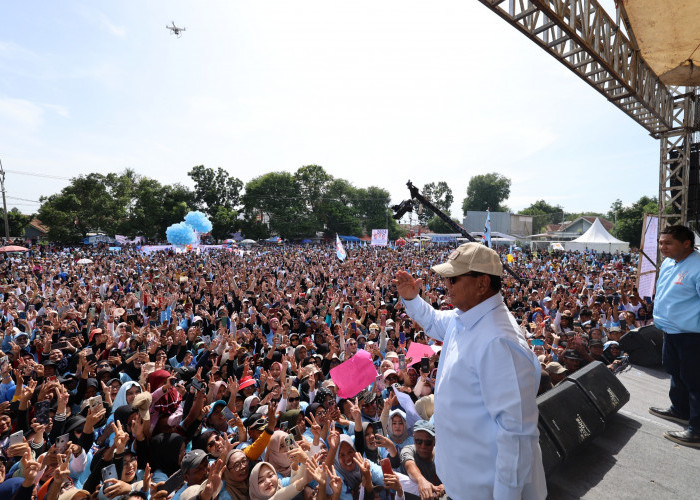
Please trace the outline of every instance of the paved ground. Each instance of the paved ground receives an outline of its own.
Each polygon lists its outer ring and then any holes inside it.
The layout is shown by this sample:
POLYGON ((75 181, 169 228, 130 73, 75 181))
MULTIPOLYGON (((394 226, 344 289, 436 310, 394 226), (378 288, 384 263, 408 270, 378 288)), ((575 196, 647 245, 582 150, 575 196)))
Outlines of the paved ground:
POLYGON ((555 500, 579 499, 633 499, 637 500, 700 499, 700 450, 677 445, 662 437, 665 430, 680 430, 680 426, 648 414, 648 406, 668 406, 669 376, 661 369, 652 369, 633 366, 624 372, 618 375, 630 393, 630 400, 608 423, 605 431, 588 446, 562 464, 548 476, 549 498, 555 500))

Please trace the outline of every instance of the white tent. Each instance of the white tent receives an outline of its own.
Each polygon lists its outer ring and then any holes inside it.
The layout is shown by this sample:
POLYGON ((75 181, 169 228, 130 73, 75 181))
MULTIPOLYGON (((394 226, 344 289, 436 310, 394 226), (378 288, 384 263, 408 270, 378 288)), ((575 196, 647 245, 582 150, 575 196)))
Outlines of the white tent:
POLYGON ((574 240, 564 243, 566 250, 571 251, 577 251, 594 250, 600 252, 606 252, 613 253, 617 251, 624 252, 629 251, 629 243, 617 239, 610 234, 604 227, 597 217, 591 227, 583 234, 574 240))

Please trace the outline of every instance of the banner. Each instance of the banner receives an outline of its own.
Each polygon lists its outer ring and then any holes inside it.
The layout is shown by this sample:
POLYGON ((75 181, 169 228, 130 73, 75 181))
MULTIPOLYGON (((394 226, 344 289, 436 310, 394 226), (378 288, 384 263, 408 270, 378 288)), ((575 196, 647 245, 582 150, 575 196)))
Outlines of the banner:
POLYGON ((371 246, 387 246, 388 242, 388 229, 372 229, 371 246))
POLYGON ((657 275, 656 258, 657 260, 658 232, 658 216, 645 215, 643 223, 639 262, 637 276, 637 286, 639 297, 653 297, 655 290, 655 286, 657 275))

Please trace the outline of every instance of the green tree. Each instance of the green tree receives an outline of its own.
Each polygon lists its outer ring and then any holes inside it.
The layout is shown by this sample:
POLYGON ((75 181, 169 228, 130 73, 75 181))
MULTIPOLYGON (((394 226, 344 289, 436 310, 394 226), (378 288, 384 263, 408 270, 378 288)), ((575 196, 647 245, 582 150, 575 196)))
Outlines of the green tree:
POLYGON ((238 224, 238 211, 221 206, 211 219, 212 225, 212 236, 218 240, 224 240, 230 237, 230 234, 235 232, 238 224))
POLYGON ((42 205, 39 210, 38 218, 49 227, 49 240, 67 243, 78 241, 90 232, 102 231, 108 234, 115 234, 126 217, 130 198, 126 194, 124 185, 129 182, 125 179, 121 179, 115 174, 109 174, 109 178, 96 172, 74 178, 61 192, 50 196, 41 198, 42 205))
MULTIPOLYGON (((454 200, 452 190, 445 181, 441 181, 437 183, 432 182, 424 185, 421 192, 423 196, 433 203, 436 207, 449 216, 451 206, 454 200)), ((418 214, 418 219, 421 226, 426 226, 435 214, 434 212, 426 207, 423 207, 418 214)))
MULTIPOLYGON (((436 215, 429 220, 427 225, 429 229, 435 233, 444 234, 455 233, 456 231, 453 227, 448 224, 442 219, 436 215)), ((457 224, 461 224, 457 219, 452 218, 457 224)))
POLYGON ((359 198, 361 195, 360 191, 347 181, 343 179, 333 179, 327 187, 326 193, 322 203, 319 206, 319 211, 323 213, 325 220, 325 231, 326 236, 333 236, 336 234, 357 236, 359 237, 363 235, 363 228, 362 221, 359 215, 359 198))
POLYGON ((563 221, 564 213, 564 209, 559 205, 554 206, 549 204, 544 200, 538 200, 525 209, 520 211, 521 214, 529 215, 533 215, 533 230, 536 234, 544 231, 547 225, 555 223, 559 223, 563 221))
MULTIPOLYGON (((14 207, 7 212, 9 231, 9 236, 12 238, 22 238, 24 235, 24 230, 31 220, 33 216, 22 214, 18 208, 14 207)), ((0 237, 5 237, 4 211, 0 208, 0 237)))
POLYGON ((468 185, 466 198, 464 198, 462 206, 463 214, 466 215, 468 211, 484 211, 488 209, 492 211, 508 211, 507 207, 501 204, 504 201, 509 197, 510 193, 511 180, 503 175, 496 173, 489 173, 473 176, 470 180, 468 185))
POLYGON ((299 168, 294 175, 294 180, 298 187, 301 200, 309 214, 309 224, 313 226, 314 232, 322 230, 327 217, 322 208, 324 200, 324 197, 328 196, 328 190, 334 178, 326 172, 320 165, 307 165, 299 168))
POLYGON ((128 219, 128 228, 122 233, 132 237, 138 235, 142 235, 149 239, 156 240, 165 240, 165 229, 174 223, 181 222, 188 211, 195 207, 194 193, 188 188, 180 184, 168 185, 163 185, 156 180, 146 177, 139 177, 134 187, 130 213, 128 219))
POLYGON ((216 169, 208 168, 203 165, 199 165, 192 168, 187 174, 195 182, 194 196, 197 207, 201 209, 212 218, 217 212, 219 207, 223 207, 230 210, 236 209, 240 203, 240 191, 243 186, 242 180, 231 176, 227 171, 220 167, 216 169))
POLYGON ((243 199, 245 218, 249 222, 248 229, 251 224, 262 216, 263 222, 267 217, 270 233, 278 235, 285 239, 298 239, 314 235, 315 228, 317 223, 310 215, 310 211, 299 194, 299 187, 293 175, 287 172, 271 172, 255 178, 246 184, 243 199))
POLYGON ((393 213, 389 207, 390 203, 390 195, 385 189, 375 186, 368 186, 370 187, 358 189, 358 204, 359 216, 363 221, 363 226, 367 235, 371 235, 371 230, 386 228, 389 230, 389 239, 396 239, 406 234, 400 227, 397 221, 392 218, 393 213))
POLYGON ((629 206, 623 206, 620 200, 616 200, 611 206, 611 210, 608 213, 608 217, 616 222, 613 234, 619 239, 630 243, 630 245, 638 247, 641 243, 642 227, 644 214, 654 214, 658 213, 658 199, 655 197, 644 196, 629 206))

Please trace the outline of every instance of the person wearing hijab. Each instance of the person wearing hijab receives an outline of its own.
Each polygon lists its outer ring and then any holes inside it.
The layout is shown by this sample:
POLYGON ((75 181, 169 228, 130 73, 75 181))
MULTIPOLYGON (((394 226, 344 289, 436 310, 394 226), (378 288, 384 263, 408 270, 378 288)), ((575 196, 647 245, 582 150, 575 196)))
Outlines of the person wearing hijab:
POLYGON ((296 473, 289 485, 285 487, 281 487, 281 482, 273 465, 267 462, 260 462, 252 469, 249 481, 249 496, 250 500, 290 500, 298 495, 303 491, 306 484, 313 481, 306 471, 306 467, 302 465, 296 473))
POLYGON ((132 404, 134 398, 138 393, 142 392, 140 385, 136 382, 132 381, 126 381, 120 388, 117 394, 114 399, 112 407, 117 408, 128 404, 132 404))
POLYGON ((243 411, 243 418, 247 418, 254 413, 257 409, 259 405, 259 399, 256 395, 252 395, 247 397, 244 402, 243 411))
MULTIPOLYGON (((369 473, 370 477, 363 477, 362 471, 355 461, 357 455, 355 447, 351 438, 344 434, 340 434, 337 447, 329 449, 329 457, 334 457, 334 465, 336 474, 343 480, 343 486, 340 498, 342 500, 357 500, 360 496, 361 491, 368 488, 370 484, 375 485, 384 485, 381 467, 375 464, 369 463, 370 468, 369 473)), ((331 493, 330 492, 327 485, 327 493, 331 493)))
POLYGON ((266 452, 266 461, 274 467, 278 475, 282 477, 290 477, 292 472, 290 461, 285 443, 286 432, 282 431, 275 431, 271 437, 266 452))
POLYGON ((381 434, 375 433, 372 423, 366 422, 362 422, 362 436, 364 444, 363 456, 373 463, 379 465, 381 460, 388 457, 389 458, 393 469, 398 469, 401 464, 400 456, 396 445, 388 438, 381 434))
POLYGON ((250 470, 250 462, 244 450, 234 449, 227 454, 223 474, 224 487, 221 492, 218 500, 248 500, 249 496, 249 483, 248 479, 250 470))
POLYGON ((180 468, 180 464, 185 453, 186 443, 185 439, 180 435, 175 433, 167 434, 162 433, 157 435, 150 440, 150 451, 151 453, 150 462, 152 473, 152 483, 156 484, 161 481, 165 481, 171 475, 180 468))
POLYGON ((400 451, 402 447, 413 444, 412 430, 408 428, 405 412, 399 409, 389 411, 388 420, 386 423, 382 417, 382 419, 386 429, 387 435, 400 451))

